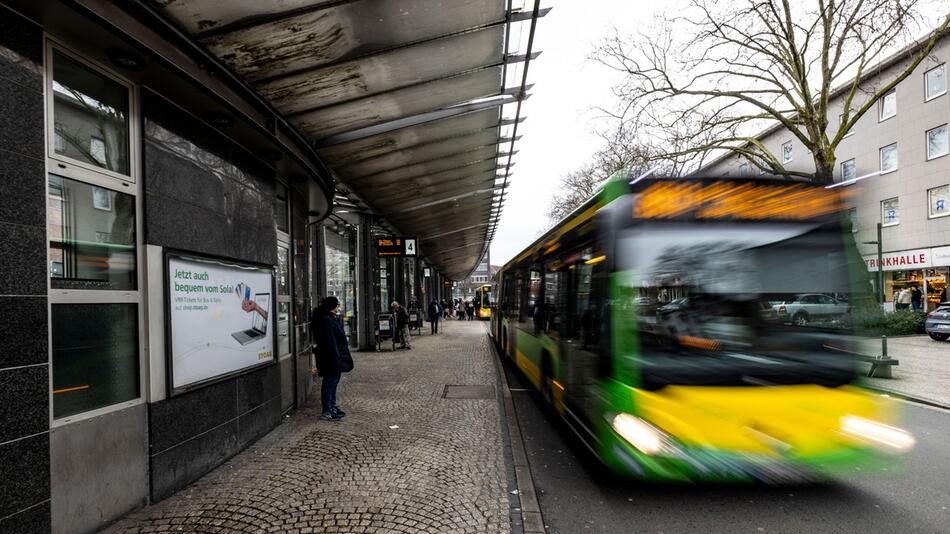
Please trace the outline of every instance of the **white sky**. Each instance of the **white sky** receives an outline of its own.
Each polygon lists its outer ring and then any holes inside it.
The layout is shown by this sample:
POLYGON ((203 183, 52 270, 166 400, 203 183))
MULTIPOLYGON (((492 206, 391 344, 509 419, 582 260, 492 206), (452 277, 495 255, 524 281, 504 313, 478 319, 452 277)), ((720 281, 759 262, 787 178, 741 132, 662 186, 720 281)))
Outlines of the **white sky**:
MULTIPOLYGON (((611 108, 616 102, 610 89, 619 80, 617 74, 587 58, 603 36, 611 34, 615 25, 622 33, 632 32, 640 23, 649 23, 656 3, 648 0, 545 0, 541 6, 550 6, 554 9, 538 22, 533 49, 543 53, 529 65, 528 83, 534 83, 530 98, 523 103, 522 116, 528 117, 517 130, 524 137, 516 143, 512 178, 499 226, 491 246, 491 263, 501 266, 536 239, 548 223, 545 214, 561 176, 586 162, 601 144, 593 132, 599 115, 596 106, 611 108)), ((529 27, 524 24, 525 35, 529 27)))
MULTIPOLYGON (((547 224, 546 211, 563 175, 585 163, 601 145, 594 131, 598 124, 604 124, 596 107, 614 109, 617 102, 611 89, 621 79, 619 74, 587 58, 604 36, 611 35, 615 27, 623 36, 648 31, 655 14, 669 3, 663 0, 542 0, 542 7, 554 7, 549 14, 538 21, 533 50, 543 51, 538 59, 530 63, 528 82, 535 84, 530 98, 523 103, 522 115, 528 118, 517 130, 524 137, 516 143, 513 172, 500 223, 491 246, 491 263, 501 266, 539 237, 547 224)), ((932 20, 925 21, 924 28, 933 27, 944 12, 947 0, 923 0, 922 13, 932 16, 932 20)), ((522 3, 530 10, 534 0, 515 0, 515 7, 522 3)), ((529 25, 524 22, 525 41, 529 25)), ((511 76, 507 85, 516 85, 511 76)), ((505 107, 506 115, 515 115, 505 107)))

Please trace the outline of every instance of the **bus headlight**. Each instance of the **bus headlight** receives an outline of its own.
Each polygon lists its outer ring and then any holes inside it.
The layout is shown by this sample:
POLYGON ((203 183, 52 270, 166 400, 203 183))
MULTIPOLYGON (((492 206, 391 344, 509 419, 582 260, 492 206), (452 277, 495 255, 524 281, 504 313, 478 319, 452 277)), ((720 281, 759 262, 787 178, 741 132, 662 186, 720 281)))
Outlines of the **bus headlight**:
POLYGON ((648 455, 667 454, 677 454, 680 450, 665 433, 639 418, 626 413, 619 413, 609 419, 612 428, 625 440, 638 450, 648 455))
POLYGON ((853 415, 849 415, 840 418, 840 429, 845 434, 895 450, 900 451, 908 450, 914 446, 915 440, 912 435, 904 430, 853 415))

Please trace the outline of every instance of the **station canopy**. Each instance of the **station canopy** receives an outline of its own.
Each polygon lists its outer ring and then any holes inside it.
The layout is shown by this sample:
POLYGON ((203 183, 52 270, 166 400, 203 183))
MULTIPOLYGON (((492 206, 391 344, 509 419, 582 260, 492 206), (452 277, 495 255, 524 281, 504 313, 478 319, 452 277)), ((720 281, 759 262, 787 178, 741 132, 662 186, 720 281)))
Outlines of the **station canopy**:
POLYGON ((462 279, 475 269, 494 234, 503 201, 517 116, 504 120, 501 107, 526 98, 524 78, 518 78, 511 88, 505 86, 516 65, 522 72, 531 55, 529 42, 526 55, 511 54, 512 26, 529 20, 532 28, 541 12, 512 10, 512 0, 155 0, 156 9, 199 42, 268 101, 311 142, 342 185, 336 194, 342 203, 371 209, 396 233, 419 238, 422 253, 448 278, 462 279))

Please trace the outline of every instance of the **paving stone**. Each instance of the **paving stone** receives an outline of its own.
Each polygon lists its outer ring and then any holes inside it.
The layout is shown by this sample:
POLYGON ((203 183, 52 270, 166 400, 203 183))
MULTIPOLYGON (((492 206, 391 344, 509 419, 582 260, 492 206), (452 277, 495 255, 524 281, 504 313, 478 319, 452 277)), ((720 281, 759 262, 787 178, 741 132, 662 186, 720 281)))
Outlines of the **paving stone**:
POLYGON ((341 380, 337 400, 348 415, 341 422, 320 421, 319 386, 311 393, 311 402, 285 419, 282 425, 231 460, 165 501, 131 514, 110 527, 106 532, 143 533, 156 529, 191 532, 355 532, 510 533, 506 470, 498 403, 493 391, 499 386, 484 322, 446 322, 440 335, 415 338, 412 351, 354 353, 355 369, 341 380), (477 386, 463 391, 492 394, 461 395, 480 398, 443 398, 447 385, 477 386))

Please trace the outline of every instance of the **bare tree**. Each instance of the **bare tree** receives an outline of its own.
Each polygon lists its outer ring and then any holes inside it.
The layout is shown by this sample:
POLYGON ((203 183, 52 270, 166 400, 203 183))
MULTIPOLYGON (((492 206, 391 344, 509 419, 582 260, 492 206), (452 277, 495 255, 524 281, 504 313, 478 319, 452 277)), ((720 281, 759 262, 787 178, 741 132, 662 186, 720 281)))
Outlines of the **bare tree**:
POLYGON ((649 149, 638 140, 635 131, 622 125, 608 133, 596 132, 604 141, 604 147, 596 152, 590 161, 579 168, 569 172, 561 178, 559 190, 555 194, 550 203, 547 214, 550 225, 557 223, 596 194, 603 183, 618 171, 625 170, 629 173, 643 172, 649 163, 649 149))
POLYGON ((844 136, 873 105, 913 72, 947 31, 950 18, 946 3, 917 0, 691 0, 677 16, 661 17, 651 32, 628 38, 617 34, 601 43, 593 58, 625 74, 625 82, 615 90, 623 105, 615 115, 623 124, 633 124, 654 141, 652 157, 674 160, 680 166, 696 167, 711 154, 724 150, 741 155, 762 171, 827 183, 832 182, 836 148, 844 136), (814 159, 815 173, 786 169, 779 157, 754 136, 756 131, 777 121, 804 145, 814 159), (906 58, 879 82, 868 84, 867 77, 879 74, 881 60, 899 43, 911 43, 901 53, 906 58), (935 20, 928 6, 937 6, 938 26, 917 43, 912 37, 935 20), (830 121, 829 114, 841 114, 830 121))

